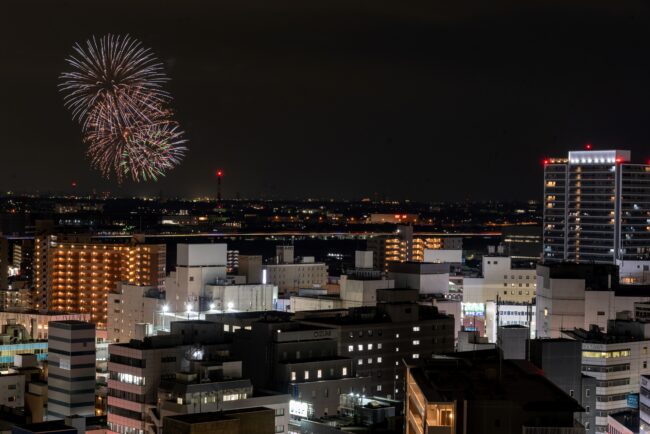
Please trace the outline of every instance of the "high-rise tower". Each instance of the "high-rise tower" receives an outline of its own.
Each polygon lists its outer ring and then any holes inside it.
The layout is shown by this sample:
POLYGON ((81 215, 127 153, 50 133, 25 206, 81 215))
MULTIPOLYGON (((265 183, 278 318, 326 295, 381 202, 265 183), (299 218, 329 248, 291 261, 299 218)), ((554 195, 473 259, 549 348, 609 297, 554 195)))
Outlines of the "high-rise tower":
POLYGON ((564 261, 606 263, 614 263, 618 260, 650 260, 650 165, 631 163, 630 151, 622 150, 589 150, 569 152, 568 158, 551 158, 544 161, 544 204, 543 255, 545 261, 564 261))

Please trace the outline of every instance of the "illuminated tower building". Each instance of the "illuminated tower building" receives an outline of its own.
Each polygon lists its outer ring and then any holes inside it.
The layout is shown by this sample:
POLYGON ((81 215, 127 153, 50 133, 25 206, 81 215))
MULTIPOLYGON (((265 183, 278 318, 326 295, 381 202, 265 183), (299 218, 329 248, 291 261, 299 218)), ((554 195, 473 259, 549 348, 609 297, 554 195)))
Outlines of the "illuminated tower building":
POLYGON ((111 291, 115 291, 118 281, 136 285, 164 287, 166 245, 126 244, 112 244, 61 242, 55 236, 49 235, 46 243, 39 243, 35 270, 41 270, 37 282, 41 284, 41 289, 36 293, 40 295, 45 291, 44 299, 47 310, 59 312, 91 313, 91 321, 100 329, 106 328, 108 295, 111 291))
POLYGON ((564 261, 606 263, 614 263, 618 261, 650 261, 650 165, 630 163, 630 151, 620 150, 592 150, 588 146, 588 150, 569 152, 568 158, 553 158, 544 160, 544 205, 543 256, 545 261, 564 261))

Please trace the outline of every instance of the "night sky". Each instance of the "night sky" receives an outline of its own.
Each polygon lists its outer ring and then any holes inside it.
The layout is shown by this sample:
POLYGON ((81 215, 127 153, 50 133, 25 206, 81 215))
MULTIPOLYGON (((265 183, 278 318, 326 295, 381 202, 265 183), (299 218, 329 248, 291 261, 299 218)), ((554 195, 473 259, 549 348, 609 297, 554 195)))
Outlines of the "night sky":
POLYGON ((108 1, 2 1, 0 8, 0 190, 69 192, 74 179, 80 191, 110 191, 115 194, 214 195, 216 167, 224 168, 224 197, 288 198, 324 197, 356 199, 368 196, 426 200, 538 199, 541 194, 541 160, 592 143, 595 149, 617 147, 632 150, 633 159, 644 162, 650 159, 650 4, 646 1, 436 1, 356 0, 108 1), (74 42, 110 32, 131 34, 153 49, 166 65, 178 120, 186 131, 190 149, 183 164, 158 183, 116 185, 89 168, 79 126, 71 120, 56 86, 59 73, 67 69, 64 61, 74 42))

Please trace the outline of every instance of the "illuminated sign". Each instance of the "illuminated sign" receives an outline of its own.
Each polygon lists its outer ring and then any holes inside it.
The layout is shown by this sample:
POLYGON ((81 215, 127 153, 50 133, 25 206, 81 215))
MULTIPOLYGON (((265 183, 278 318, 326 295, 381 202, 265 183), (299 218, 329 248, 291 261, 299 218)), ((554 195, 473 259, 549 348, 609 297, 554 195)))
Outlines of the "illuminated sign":
POLYGON ((462 303, 462 311, 465 316, 485 316, 485 303, 462 303))
POLYGON ((71 359, 61 357, 59 360, 59 367, 60 369, 69 370, 71 369, 70 360, 71 359))
POLYGON ((308 403, 294 400, 290 400, 289 405, 289 411, 290 415, 292 415, 307 418, 308 416, 310 404, 308 403))

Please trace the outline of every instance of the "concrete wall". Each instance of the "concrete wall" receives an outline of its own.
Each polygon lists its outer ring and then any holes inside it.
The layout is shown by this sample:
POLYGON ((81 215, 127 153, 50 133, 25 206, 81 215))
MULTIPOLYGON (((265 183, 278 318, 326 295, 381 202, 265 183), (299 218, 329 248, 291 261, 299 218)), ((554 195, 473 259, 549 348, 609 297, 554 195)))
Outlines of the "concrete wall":
POLYGON ((177 265, 184 266, 227 266, 227 244, 177 244, 177 265))

